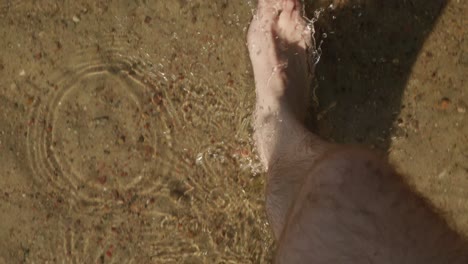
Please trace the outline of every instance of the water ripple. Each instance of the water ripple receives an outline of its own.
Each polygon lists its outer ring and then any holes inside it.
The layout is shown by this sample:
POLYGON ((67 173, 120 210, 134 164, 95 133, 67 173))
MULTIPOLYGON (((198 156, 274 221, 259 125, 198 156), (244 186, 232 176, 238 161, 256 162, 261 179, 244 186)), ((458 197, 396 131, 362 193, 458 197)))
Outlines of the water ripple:
POLYGON ((158 82, 155 75, 145 75, 147 65, 141 61, 120 54, 118 49, 108 49, 99 51, 99 56, 89 56, 90 52, 85 50, 78 55, 86 59, 77 62, 55 81, 50 82, 46 94, 37 97, 30 112, 27 139, 28 157, 36 182, 45 188, 51 188, 54 192, 66 193, 73 198, 71 203, 83 203, 103 208, 118 202, 113 200, 113 192, 126 193, 131 192, 137 195, 149 193, 158 186, 157 176, 164 173, 164 165, 168 160, 158 162, 158 158, 164 150, 161 146, 168 143, 161 127, 165 127, 165 111, 162 102, 164 94, 158 89, 158 82))

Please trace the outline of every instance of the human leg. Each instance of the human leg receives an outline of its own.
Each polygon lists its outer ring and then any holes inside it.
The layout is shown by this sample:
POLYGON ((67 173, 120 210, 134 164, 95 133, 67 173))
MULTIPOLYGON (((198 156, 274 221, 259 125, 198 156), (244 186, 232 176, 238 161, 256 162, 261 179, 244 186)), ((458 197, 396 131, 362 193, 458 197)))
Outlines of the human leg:
POLYGON ((307 88, 310 84, 312 68, 308 54, 311 33, 301 15, 301 4, 294 0, 259 0, 259 7, 249 30, 248 42, 255 78, 257 105, 255 113, 255 136, 257 147, 263 163, 267 169, 267 212, 279 245, 277 259, 278 263, 294 263, 294 256, 299 257, 298 264, 306 259, 310 261, 340 263, 351 260, 358 264, 364 261, 390 263, 422 263, 431 258, 432 263, 455 263, 457 257, 463 264, 467 257, 463 255, 463 250, 468 250, 463 239, 448 227, 444 220, 435 213, 432 207, 403 181, 384 160, 373 153, 356 148, 339 146, 327 143, 306 129, 302 123, 307 105, 307 88))
POLYGON ((278 238, 282 230, 287 212, 295 196, 298 187, 302 182, 304 176, 303 172, 322 151, 328 144, 307 130, 303 124, 305 113, 307 109, 308 89, 310 84, 313 67, 308 59, 311 33, 299 12, 300 4, 296 1, 270 0, 259 0, 258 9, 249 29, 248 38, 248 45, 254 73, 257 98, 254 118, 255 140, 259 154, 268 174, 267 187, 267 212, 275 234, 278 238))
POLYGON ((331 150, 318 160, 308 174, 290 211, 281 237, 275 263, 410 263, 414 264, 425 263, 468 263, 468 242, 449 227, 447 223, 427 201, 410 187, 404 180, 388 163, 373 152, 355 147, 345 147, 341 146, 331 150))

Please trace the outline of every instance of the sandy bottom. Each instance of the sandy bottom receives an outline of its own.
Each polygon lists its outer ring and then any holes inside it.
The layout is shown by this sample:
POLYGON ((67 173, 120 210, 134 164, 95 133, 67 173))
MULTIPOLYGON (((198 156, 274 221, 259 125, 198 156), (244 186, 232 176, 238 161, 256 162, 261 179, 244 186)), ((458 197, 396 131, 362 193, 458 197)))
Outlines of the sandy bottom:
MULTIPOLYGON (((160 1, 91 0, 39 1, 1 0, 0 8, 0 263, 269 263, 275 246, 262 208, 264 179, 251 140, 251 114, 255 97, 252 74, 244 39, 255 1, 196 0, 160 1)), ((322 54, 317 69, 313 112, 318 118, 309 122, 325 138, 342 143, 363 143, 389 154, 391 159, 417 188, 443 210, 460 231, 468 234, 468 89, 467 85, 468 49, 465 15, 468 11, 466 1, 451 0, 445 7, 442 0, 380 1, 322 1, 306 8, 311 18, 320 6, 324 8, 316 27, 322 54)))

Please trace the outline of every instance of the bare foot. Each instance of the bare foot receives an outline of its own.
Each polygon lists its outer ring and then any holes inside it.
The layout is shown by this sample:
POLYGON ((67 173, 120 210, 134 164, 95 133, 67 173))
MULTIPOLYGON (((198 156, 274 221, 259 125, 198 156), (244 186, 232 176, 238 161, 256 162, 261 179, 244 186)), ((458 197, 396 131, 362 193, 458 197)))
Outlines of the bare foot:
POLYGON ((302 6, 298 0, 259 0, 257 11, 250 26, 248 34, 248 47, 254 73, 257 98, 254 127, 256 132, 255 137, 259 154, 267 170, 281 153, 291 153, 291 148, 296 148, 304 137, 305 129, 302 123, 307 112, 308 92, 313 70, 313 64, 308 53, 311 46, 311 27, 303 18, 302 6))

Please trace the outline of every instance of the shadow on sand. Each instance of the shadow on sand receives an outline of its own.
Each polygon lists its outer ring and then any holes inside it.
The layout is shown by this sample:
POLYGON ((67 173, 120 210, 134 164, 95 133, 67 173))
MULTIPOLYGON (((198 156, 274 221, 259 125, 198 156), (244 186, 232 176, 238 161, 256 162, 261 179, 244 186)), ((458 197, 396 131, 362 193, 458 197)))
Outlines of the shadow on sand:
MULTIPOLYGON (((401 109, 405 107, 401 102, 402 96, 413 66, 426 39, 431 32, 448 1, 442 0, 366 0, 362 1, 350 0, 334 9, 326 8, 316 25, 317 44, 323 39, 321 60, 316 69, 316 75, 318 83, 317 96, 320 103, 315 112, 319 113, 317 122, 309 120, 310 127, 315 126, 321 136, 339 143, 362 143, 384 151, 388 150, 393 129, 401 109)), ((318 4, 305 5, 308 17, 313 17, 313 12, 319 8, 318 4)), ((433 56, 429 52, 424 56, 433 56)))

